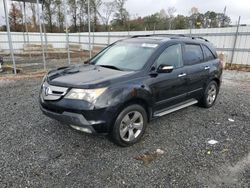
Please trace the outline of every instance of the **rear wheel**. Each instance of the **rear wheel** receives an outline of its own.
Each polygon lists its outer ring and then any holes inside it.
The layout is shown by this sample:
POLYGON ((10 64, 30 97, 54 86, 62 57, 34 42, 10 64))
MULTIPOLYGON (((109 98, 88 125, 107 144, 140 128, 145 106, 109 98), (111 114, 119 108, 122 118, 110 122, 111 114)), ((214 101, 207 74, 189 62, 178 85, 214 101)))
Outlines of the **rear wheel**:
POLYGON ((200 101, 201 106, 206 107, 204 108, 209 108, 213 106, 217 98, 217 97, 219 90, 218 85, 215 81, 211 81, 207 86, 202 97, 200 101))
POLYGON ((129 106, 122 110, 115 121, 111 135, 114 142, 115 143, 120 146, 130 146, 134 144, 140 140, 144 133, 147 125, 147 114, 145 110, 142 106, 135 104, 129 106))

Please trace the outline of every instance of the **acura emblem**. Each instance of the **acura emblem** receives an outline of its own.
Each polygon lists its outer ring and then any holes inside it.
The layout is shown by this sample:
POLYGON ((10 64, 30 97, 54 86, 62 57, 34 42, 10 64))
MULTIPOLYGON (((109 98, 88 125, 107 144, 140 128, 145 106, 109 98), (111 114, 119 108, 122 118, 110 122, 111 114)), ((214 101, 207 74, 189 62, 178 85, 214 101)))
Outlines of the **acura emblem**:
POLYGON ((50 88, 51 87, 45 87, 44 90, 45 92, 45 96, 47 96, 51 94, 52 94, 52 92, 50 88))

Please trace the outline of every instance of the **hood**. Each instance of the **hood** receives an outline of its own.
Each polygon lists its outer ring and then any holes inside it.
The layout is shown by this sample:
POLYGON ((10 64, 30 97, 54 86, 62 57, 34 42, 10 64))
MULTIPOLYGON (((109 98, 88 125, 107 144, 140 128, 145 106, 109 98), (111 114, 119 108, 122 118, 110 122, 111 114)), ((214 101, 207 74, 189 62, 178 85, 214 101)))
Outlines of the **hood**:
POLYGON ((92 88, 105 87, 109 85, 113 82, 117 82, 117 80, 121 79, 124 77, 130 76, 134 72, 132 71, 121 71, 103 67, 92 65, 73 65, 75 66, 63 67, 58 69, 54 71, 49 72, 47 77, 48 81, 48 83, 52 85, 68 87, 85 88, 92 88))

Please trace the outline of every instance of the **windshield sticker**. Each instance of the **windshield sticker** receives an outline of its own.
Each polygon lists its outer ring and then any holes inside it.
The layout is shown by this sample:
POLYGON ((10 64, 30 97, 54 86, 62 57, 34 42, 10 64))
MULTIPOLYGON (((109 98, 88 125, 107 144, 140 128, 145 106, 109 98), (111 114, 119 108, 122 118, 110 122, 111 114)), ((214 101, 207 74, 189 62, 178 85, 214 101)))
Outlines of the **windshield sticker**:
POLYGON ((153 48, 155 48, 159 45, 157 44, 152 44, 148 43, 144 43, 143 42, 142 47, 153 48))

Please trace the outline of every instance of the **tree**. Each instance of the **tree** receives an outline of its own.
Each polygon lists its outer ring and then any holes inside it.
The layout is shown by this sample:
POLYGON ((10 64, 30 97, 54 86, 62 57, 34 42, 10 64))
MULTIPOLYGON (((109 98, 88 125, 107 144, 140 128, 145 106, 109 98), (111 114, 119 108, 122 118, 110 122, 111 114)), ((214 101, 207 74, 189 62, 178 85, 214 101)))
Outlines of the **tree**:
POLYGON ((188 20, 185 16, 181 15, 177 15, 174 19, 173 21, 173 25, 174 29, 184 29, 188 28, 188 20))
POLYGON ((98 17, 101 17, 101 15, 99 11, 100 8, 102 4, 102 1, 100 0, 91 0, 90 2, 91 12, 92 16, 93 14, 93 31, 98 31, 98 26, 97 28, 98 22, 98 17))
POLYGON ((103 5, 102 7, 102 11, 103 13, 101 17, 105 26, 106 31, 108 31, 108 24, 109 26, 110 19, 113 13, 113 9, 114 10, 116 5, 115 1, 111 1, 113 2, 105 2, 101 5, 103 5))
POLYGON ((48 30, 49 32, 53 32, 53 17, 55 13, 55 10, 53 6, 54 2, 54 0, 48 0, 44 1, 44 18, 48 25, 47 31, 48 30))
POLYGON ((77 16, 78 12, 77 1, 75 0, 68 0, 68 2, 70 13, 71 14, 74 28, 74 30, 72 31, 77 32, 77 16))
POLYGON ((217 13, 212 11, 208 11, 204 14, 205 26, 206 27, 213 27, 211 28, 218 27, 224 27, 229 26, 229 25, 231 22, 230 16, 229 18, 228 16, 221 13, 217 13))
POLYGON ((211 11, 207 11, 204 15, 205 27, 218 27, 217 14, 215 12, 211 11))
POLYGON ((117 10, 114 16, 114 25, 116 25, 124 30, 124 29, 128 29, 128 27, 127 23, 129 19, 129 14, 127 10, 125 8, 125 4, 127 0, 117 0, 115 1, 116 5, 116 8, 117 10))
POLYGON ((169 7, 167 10, 169 17, 169 30, 170 30, 172 26, 172 22, 174 18, 174 13, 176 12, 176 8, 174 7, 169 7))
POLYGON ((10 27, 12 31, 22 31, 22 16, 23 18, 22 12, 18 6, 17 3, 12 3, 11 6, 9 13, 9 17, 10 27))
POLYGON ((222 13, 218 13, 217 16, 217 17, 219 21, 219 26, 222 27, 228 27, 230 25, 231 21, 230 17, 229 17, 226 15, 222 13))
POLYGON ((87 14, 87 4, 86 0, 78 0, 77 3, 78 8, 79 6, 79 11, 78 15, 79 21, 79 27, 80 27, 79 31, 84 31, 84 27, 83 29, 85 22, 85 17, 87 14))
POLYGON ((24 2, 18 2, 19 8, 21 10, 22 16, 21 20, 22 22, 22 31, 26 31, 25 30, 24 22, 25 22, 23 14, 23 7, 22 7, 24 2))
POLYGON ((198 8, 194 7, 192 7, 190 11, 191 14, 189 18, 190 24, 190 28, 196 28, 197 19, 199 15, 199 13, 198 8))
POLYGON ((36 7, 37 6, 33 3, 30 3, 29 5, 29 9, 30 8, 32 13, 31 20, 31 31, 37 31, 38 29, 36 17, 37 12, 36 7))
POLYGON ((150 30, 155 30, 158 25, 160 20, 159 19, 159 13, 154 13, 156 14, 153 14, 149 16, 147 16, 143 18, 145 26, 145 29, 150 30))
POLYGON ((2 25, 1 27, 0 25, 0 31, 7 31, 6 25, 2 25))
POLYGON ((55 5, 56 9, 55 7, 56 15, 57 22, 58 24, 59 32, 64 32, 64 20, 65 22, 64 18, 63 9, 64 8, 66 7, 63 7, 62 2, 61 0, 55 0, 55 3, 56 7, 55 5))
POLYGON ((204 27, 204 15, 200 13, 198 13, 197 16, 195 23, 195 27, 197 28, 201 28, 204 27))
MULTIPOLYGON (((189 16, 179 15, 175 16, 176 11, 176 7, 168 7, 166 10, 162 9, 154 14, 143 17, 136 16, 131 19, 129 13, 125 7, 127 0, 111 0, 104 2, 101 0, 90 0, 90 11, 91 31, 109 31, 110 27, 113 31, 126 30, 156 30, 177 29, 219 27, 227 27, 231 22, 230 17, 222 13, 217 13, 213 11, 208 11, 204 14, 199 12, 198 8, 194 7, 191 8, 189 16)), ((61 0, 44 0, 43 3, 45 24, 48 32, 64 32, 65 17, 64 12, 64 8, 61 0)), ((87 22, 88 18, 88 7, 87 0, 66 0, 67 4, 66 11, 70 18, 69 28, 71 32, 84 31, 88 31, 88 26, 87 22)), ((21 6, 18 6, 18 3, 12 3, 10 13, 9 12, 10 20, 11 30, 16 31, 21 31, 25 29, 22 26, 22 15, 21 6)), ((37 22, 37 12, 35 4, 29 4, 30 11, 28 14, 28 22, 29 31, 38 31, 37 22)))
POLYGON ((134 19, 129 21, 130 29, 132 31, 138 31, 146 29, 145 28, 145 26, 143 18, 139 17, 134 19))

